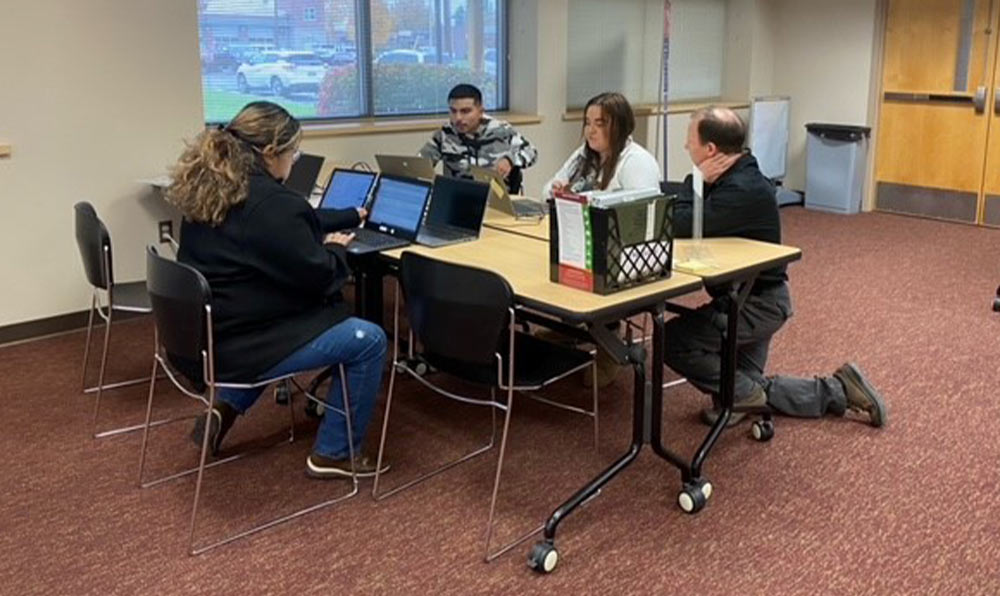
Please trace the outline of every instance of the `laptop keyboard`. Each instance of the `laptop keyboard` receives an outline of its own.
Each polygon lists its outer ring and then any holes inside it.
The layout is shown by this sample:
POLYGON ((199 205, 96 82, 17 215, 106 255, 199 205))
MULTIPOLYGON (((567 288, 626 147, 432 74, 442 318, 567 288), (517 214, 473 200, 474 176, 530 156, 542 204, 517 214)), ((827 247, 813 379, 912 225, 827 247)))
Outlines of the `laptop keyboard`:
POLYGON ((543 205, 527 199, 511 200, 515 214, 521 216, 543 216, 544 214, 543 205))
POLYGON ((400 240, 395 237, 370 230, 364 228, 360 228, 354 231, 355 237, 355 241, 374 248, 379 248, 399 244, 400 240))

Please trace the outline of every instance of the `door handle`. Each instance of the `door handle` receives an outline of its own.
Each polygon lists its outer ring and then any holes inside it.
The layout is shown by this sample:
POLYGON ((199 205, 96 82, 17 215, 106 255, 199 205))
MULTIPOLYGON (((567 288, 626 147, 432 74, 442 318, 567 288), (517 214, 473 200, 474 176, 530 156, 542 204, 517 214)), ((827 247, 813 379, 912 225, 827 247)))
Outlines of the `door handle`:
POLYGON ((1000 115, 1000 87, 996 87, 994 90, 994 113, 1000 115))
POLYGON ((985 109, 987 90, 985 85, 979 85, 976 89, 973 99, 973 103, 976 113, 979 114, 983 113, 985 109))

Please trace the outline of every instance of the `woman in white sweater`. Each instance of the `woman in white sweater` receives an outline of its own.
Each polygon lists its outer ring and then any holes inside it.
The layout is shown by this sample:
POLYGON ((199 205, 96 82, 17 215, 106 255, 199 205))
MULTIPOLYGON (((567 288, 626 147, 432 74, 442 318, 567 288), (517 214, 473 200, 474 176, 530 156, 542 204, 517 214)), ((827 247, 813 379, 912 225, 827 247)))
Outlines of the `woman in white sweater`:
POLYGON ((606 92, 591 98, 585 106, 583 130, 584 143, 569 158, 553 178, 545 185, 542 196, 548 198, 554 190, 564 190, 577 193, 595 190, 629 190, 653 187, 658 188, 662 178, 659 165, 655 157, 631 138, 635 125, 635 118, 628 100, 620 93, 606 92))

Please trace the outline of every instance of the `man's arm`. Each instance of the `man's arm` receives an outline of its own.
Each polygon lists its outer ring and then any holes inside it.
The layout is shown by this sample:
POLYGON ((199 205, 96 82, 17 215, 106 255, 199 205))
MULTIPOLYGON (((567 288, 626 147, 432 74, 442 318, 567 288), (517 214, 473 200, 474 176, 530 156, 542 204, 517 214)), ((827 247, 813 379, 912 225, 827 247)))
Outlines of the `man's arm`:
POLYGON ((442 153, 441 149, 443 134, 439 128, 419 151, 418 154, 422 157, 431 159, 435 166, 442 158, 442 153))
POLYGON ((525 168, 532 166, 537 160, 537 150, 526 138, 511 127, 510 149, 506 156, 514 167, 525 168))

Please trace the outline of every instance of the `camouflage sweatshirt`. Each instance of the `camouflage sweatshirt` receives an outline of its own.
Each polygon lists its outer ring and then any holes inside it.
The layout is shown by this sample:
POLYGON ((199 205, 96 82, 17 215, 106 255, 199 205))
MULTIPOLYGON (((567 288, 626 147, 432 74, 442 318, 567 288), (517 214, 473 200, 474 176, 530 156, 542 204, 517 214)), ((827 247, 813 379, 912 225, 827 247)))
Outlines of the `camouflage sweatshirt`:
POLYGON ((442 126, 422 148, 419 153, 423 157, 430 158, 436 163, 443 160, 445 174, 455 177, 467 177, 469 166, 492 167, 501 157, 507 157, 514 167, 523 169, 532 166, 537 158, 537 150, 506 121, 483 116, 477 132, 473 136, 460 135, 449 122, 442 126))

